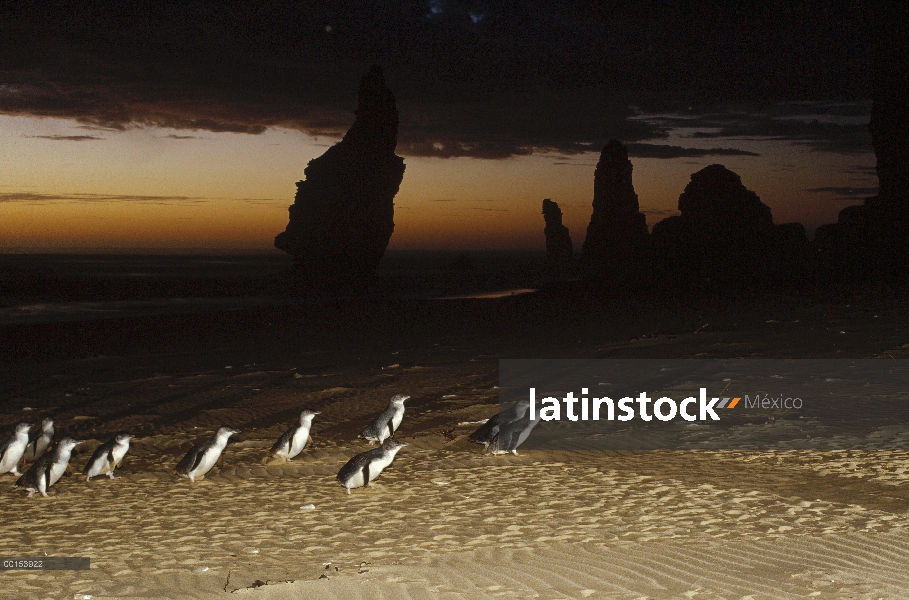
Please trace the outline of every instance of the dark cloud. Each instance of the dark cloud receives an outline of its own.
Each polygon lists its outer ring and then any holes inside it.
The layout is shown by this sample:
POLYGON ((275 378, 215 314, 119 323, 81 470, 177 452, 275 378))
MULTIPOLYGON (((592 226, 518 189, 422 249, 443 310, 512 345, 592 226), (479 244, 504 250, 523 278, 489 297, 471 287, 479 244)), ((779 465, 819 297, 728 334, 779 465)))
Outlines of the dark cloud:
POLYGON ((23 137, 34 139, 44 139, 58 141, 75 141, 79 142, 84 141, 94 141, 103 140, 106 138, 87 135, 73 135, 69 136, 57 135, 27 135, 23 137))
POLYGON ((183 140, 192 139, 200 139, 200 136, 186 135, 182 135, 170 134, 162 137, 168 139, 183 140))
POLYGON ((843 173, 859 175, 863 176, 855 179, 864 179, 870 177, 877 177, 877 171, 875 167, 855 166, 850 167, 842 170, 843 173))
POLYGON ((250 204, 268 206, 274 206, 286 211, 287 205, 287 199, 259 198, 240 198, 235 200, 244 202, 250 204))
POLYGON ((786 103, 758 107, 750 105, 728 106, 720 110, 709 108, 694 108, 685 112, 640 117, 658 126, 676 130, 696 130, 685 135, 695 139, 720 139, 775 140, 805 146, 813 151, 823 151, 844 154, 860 154, 872 152, 871 137, 868 128, 871 105, 869 101, 847 103, 812 102, 786 103))
POLYGON ((633 143, 627 145, 629 157, 670 159, 674 158, 689 157, 722 156, 760 156, 760 154, 743 150, 728 148, 713 148, 709 149, 689 148, 671 145, 667 145, 643 143, 633 143))
POLYGON ((804 191, 814 193, 833 194, 832 200, 854 201, 876 195, 878 194, 878 187, 864 187, 833 186, 829 187, 825 187, 811 188, 804 191))
POLYGON ((824 194, 828 195, 829 199, 835 201, 843 201, 853 203, 878 194, 878 187, 861 187, 839 186, 824 187, 812 188, 804 190, 811 193, 824 194))
POLYGON ((878 187, 820 187, 816 188, 810 188, 806 190, 807 192, 822 193, 829 192, 847 195, 872 195, 878 193, 878 187))
POLYGON ((198 204, 208 202, 212 198, 180 196, 127 195, 83 194, 53 194, 22 192, 14 193, 0 193, 0 203, 11 202, 31 203, 35 204, 42 203, 67 202, 95 203, 100 202, 128 202, 152 204, 198 204))
POLYGON ((646 215, 654 217, 666 218, 672 216, 676 216, 681 214, 679 210, 663 209, 649 209, 641 208, 640 212, 646 215))
MULTIPOLYGON (((678 0, 610 2, 503 3, 445 0, 433 11, 428 0, 354 0, 233 2, 228 6, 190 0, 178 3, 138 2, 59 3, 53 10, 23 2, 0 12, 0 113, 69 118, 87 127, 114 130, 145 127, 254 134, 279 126, 337 138, 351 125, 358 80, 370 63, 382 64, 401 111, 399 153, 411 156, 499 158, 553 150, 566 154, 599 150, 610 137, 630 142, 665 139, 670 129, 684 126, 684 118, 640 119, 641 114, 681 115, 689 107, 738 106, 824 99, 845 104, 870 97, 870 34, 864 4, 829 1, 737 3, 678 0)), ((750 112, 712 120, 700 109, 707 137, 767 137, 791 140, 818 151, 857 152, 870 148, 863 125, 785 123, 750 112)))

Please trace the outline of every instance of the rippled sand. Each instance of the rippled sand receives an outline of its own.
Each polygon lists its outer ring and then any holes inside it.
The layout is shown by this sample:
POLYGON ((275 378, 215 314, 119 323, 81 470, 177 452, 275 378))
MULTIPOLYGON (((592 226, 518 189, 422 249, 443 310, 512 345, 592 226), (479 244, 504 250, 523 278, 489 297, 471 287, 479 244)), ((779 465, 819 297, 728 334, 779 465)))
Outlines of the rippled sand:
MULTIPOLYGON (((488 456, 465 438, 476 425, 457 425, 496 413, 496 356, 565 351, 572 341, 499 341, 468 329, 454 333, 325 350, 261 351, 211 346, 197 352, 186 342, 164 352, 25 361, 3 367, 6 404, 0 413, 5 428, 20 419, 55 414, 59 429, 88 440, 72 460, 78 474, 95 447, 120 428, 138 434, 116 480, 64 477, 45 498, 29 498, 13 488, 11 475, 0 479, 3 521, 0 525, 0 556, 91 556, 91 571, 0 572, 4 598, 214 598, 233 592, 253 598, 755 598, 888 598, 904 596, 909 583, 909 450, 899 447, 860 451, 526 451, 517 456, 488 456), (334 476, 350 456, 369 447, 355 435, 399 390, 412 395, 399 436, 409 444, 372 487, 347 493, 334 476), (194 485, 175 475, 172 469, 192 443, 224 422, 243 431, 226 449, 224 467, 194 485), (321 411, 312 428, 313 445, 287 465, 262 465, 264 454, 304 407, 321 411)), ((721 355, 729 341, 723 334, 698 335, 691 331, 644 341, 598 339, 582 350, 589 354, 674 356, 721 355)), ((894 310, 880 326, 870 313, 838 315, 866 333, 854 356, 906 355, 898 340, 906 312, 894 310)), ((790 353, 768 323, 735 335, 756 340, 752 348, 769 356, 790 353)))

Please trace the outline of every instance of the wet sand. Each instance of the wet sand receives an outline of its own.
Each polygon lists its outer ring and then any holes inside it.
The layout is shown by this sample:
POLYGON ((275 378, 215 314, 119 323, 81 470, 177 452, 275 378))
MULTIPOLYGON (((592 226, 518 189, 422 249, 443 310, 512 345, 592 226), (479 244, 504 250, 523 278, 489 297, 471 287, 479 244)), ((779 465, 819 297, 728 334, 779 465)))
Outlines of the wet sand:
POLYGON ((895 359, 909 357, 909 318, 904 301, 856 299, 837 302, 788 298, 717 300, 683 308, 660 301, 599 301, 528 294, 510 298, 414 302, 345 303, 1 328, 0 426, 54 415, 58 430, 86 440, 72 460, 77 472, 52 487, 49 498, 28 498, 4 475, 0 556, 91 556, 91 571, 0 572, 0 586, 13 597, 214 598, 233 592, 255 598, 601 597, 612 598, 857 598, 900 597, 909 586, 909 450, 897 440, 880 450, 700 451, 525 451, 516 456, 488 457, 466 439, 477 421, 497 412, 497 358, 837 357, 895 359), (412 395, 398 436, 409 444, 372 487, 347 493, 333 477, 350 456, 369 447, 355 436, 397 391, 412 395), (243 431, 226 449, 224 467, 195 485, 173 474, 173 467, 193 442, 225 423, 243 431), (121 429, 138 435, 116 481, 100 478, 87 484, 78 474, 94 448, 121 429), (314 444, 287 465, 262 465, 266 451, 304 408, 321 411, 312 428, 314 444))

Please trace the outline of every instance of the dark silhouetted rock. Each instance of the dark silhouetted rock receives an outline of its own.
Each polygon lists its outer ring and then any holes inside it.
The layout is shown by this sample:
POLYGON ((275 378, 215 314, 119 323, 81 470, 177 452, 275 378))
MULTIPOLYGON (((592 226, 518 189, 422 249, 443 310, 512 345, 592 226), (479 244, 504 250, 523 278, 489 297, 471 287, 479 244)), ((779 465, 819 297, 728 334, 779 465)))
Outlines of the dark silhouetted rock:
POLYGON ((909 38, 905 30, 909 17, 909 3, 879 0, 873 3, 874 63, 872 116, 869 127, 876 156, 879 185, 878 195, 867 199, 864 204, 844 208, 839 214, 837 223, 820 227, 816 232, 814 243, 820 280, 825 283, 874 280, 905 281, 909 276, 909 38))
POLYGON ((637 287, 648 277, 649 235, 645 215, 639 211, 638 197, 632 183, 632 167, 625 145, 612 139, 604 147, 595 171, 593 211, 582 251, 582 262, 585 278, 594 283, 622 287, 637 287))
POLYGON ((654 262, 658 280, 670 284, 691 284, 702 287, 740 286, 771 281, 797 281, 803 271, 808 242, 802 226, 796 223, 774 226, 770 208, 762 203, 756 194, 743 185, 739 175, 716 163, 693 174, 690 182, 680 196, 678 205, 681 215, 665 219, 654 226, 652 236, 654 262))
POLYGON ((365 281, 378 267, 394 228, 394 197, 398 191, 405 168, 403 159, 394 153, 397 141, 398 114, 394 97, 385 84, 381 69, 374 65, 361 80, 355 122, 341 141, 310 162, 305 171, 306 179, 297 183, 297 192, 294 203, 289 209, 290 217, 286 230, 275 238, 275 246, 293 256, 295 269, 303 282, 319 285, 332 285, 365 281))
POLYGON ((811 262, 811 247, 803 224, 795 222, 774 225, 771 245, 765 267, 765 274, 767 281, 790 289, 804 286, 809 281, 809 266, 811 262))
POLYGON ((545 198, 542 204, 542 213, 544 217, 545 225, 544 232, 546 241, 547 265, 550 276, 559 276, 564 275, 569 266, 573 256, 573 245, 568 228, 562 224, 562 212, 557 203, 545 198))
POLYGON ((909 37, 906 32, 909 21, 909 3, 902 1, 884 1, 878 0, 874 3, 874 68, 872 112, 869 127, 876 156, 879 185, 878 203, 893 206, 887 207, 896 212, 903 213, 903 220, 909 209, 909 37))

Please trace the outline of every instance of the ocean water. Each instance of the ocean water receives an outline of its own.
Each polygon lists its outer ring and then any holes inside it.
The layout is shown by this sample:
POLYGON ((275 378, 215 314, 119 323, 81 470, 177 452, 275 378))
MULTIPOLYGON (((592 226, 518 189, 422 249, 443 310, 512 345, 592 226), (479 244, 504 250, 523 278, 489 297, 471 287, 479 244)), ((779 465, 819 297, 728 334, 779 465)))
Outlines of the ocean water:
MULTIPOLYGON (((0 254, 0 325, 111 318, 130 316, 240 309, 258 306, 282 306, 327 301, 325 297, 303 296, 287 289, 288 274, 292 268, 292 260, 283 252, 253 254, 0 254)), ((540 253, 502 252, 453 253, 449 252, 388 252, 365 296, 438 299, 463 298, 492 298, 534 291, 541 281, 545 257, 540 253)))

